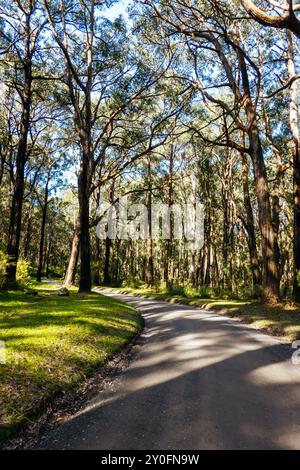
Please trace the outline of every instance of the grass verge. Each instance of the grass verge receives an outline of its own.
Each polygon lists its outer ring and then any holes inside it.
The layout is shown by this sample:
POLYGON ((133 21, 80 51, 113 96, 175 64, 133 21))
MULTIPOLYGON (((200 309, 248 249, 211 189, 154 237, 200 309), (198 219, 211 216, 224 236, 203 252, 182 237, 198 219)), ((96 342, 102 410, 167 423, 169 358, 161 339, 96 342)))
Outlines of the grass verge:
POLYGON ((213 311, 236 319, 274 336, 282 337, 284 339, 291 342, 300 338, 300 310, 299 306, 289 303, 281 303, 274 306, 267 306, 253 300, 229 300, 211 297, 207 298, 203 297, 196 289, 188 289, 178 288, 179 293, 176 293, 176 287, 173 291, 154 288, 149 288, 142 286, 138 288, 124 287, 114 290, 134 295, 141 295, 174 303, 180 303, 194 306, 209 311, 213 311))
POLYGON ((74 387, 81 382, 96 369, 101 367, 111 355, 125 347, 141 328, 141 320, 137 311, 132 307, 99 294, 79 295, 72 289, 69 297, 58 297, 57 286, 50 284, 32 285, 39 295, 27 295, 21 291, 11 291, 0 294, 0 341, 4 341, 6 353, 6 364, 0 364, 0 442, 3 442, 14 434, 17 429, 35 416, 44 404, 60 392, 74 387))

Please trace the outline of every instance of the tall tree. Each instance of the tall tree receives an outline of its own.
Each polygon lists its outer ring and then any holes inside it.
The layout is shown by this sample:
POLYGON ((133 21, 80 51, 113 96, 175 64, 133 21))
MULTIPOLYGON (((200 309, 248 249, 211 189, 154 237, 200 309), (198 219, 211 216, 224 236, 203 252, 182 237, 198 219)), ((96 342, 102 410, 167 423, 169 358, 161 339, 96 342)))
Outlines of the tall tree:
POLYGON ((293 166, 294 188, 294 279, 293 292, 297 301, 300 301, 300 281, 299 277, 300 269, 300 136, 299 138, 298 93, 297 82, 292 80, 296 77, 295 60, 293 37, 291 33, 287 31, 288 51, 288 75, 291 83, 290 90, 290 127, 292 135, 292 148, 293 166))
POLYGON ((146 0, 142 2, 151 8, 153 14, 165 24, 168 34, 180 34, 187 38, 189 49, 192 54, 195 74, 190 79, 201 93, 203 100, 211 102, 213 106, 221 108, 223 119, 225 118, 222 135, 214 140, 204 135, 195 129, 207 142, 217 145, 230 147, 249 154, 252 160, 259 214, 259 224, 262 238, 264 295, 266 301, 276 302, 279 296, 279 284, 276 239, 272 224, 272 215, 269 185, 258 120, 258 98, 260 91, 260 71, 247 49, 247 44, 242 42, 242 33, 231 34, 227 26, 227 16, 217 8, 214 12, 204 8, 200 11, 196 2, 175 2, 166 10, 161 2, 146 0), (220 86, 230 90, 232 97, 229 102, 217 94, 207 90, 207 79, 200 66, 203 61, 203 56, 212 53, 217 59, 221 79, 226 76, 226 83, 210 83, 210 90, 218 90, 220 86), (245 148, 237 138, 232 139, 231 121, 235 122, 234 127, 247 134, 249 145, 245 148), (208 29, 206 22, 209 18, 212 26, 208 29), (237 68, 238 75, 234 74, 237 68))
MULTIPOLYGON (((300 78, 296 74, 295 61, 293 32, 296 37, 300 38, 300 22, 296 14, 300 11, 300 5, 292 0, 280 2, 269 0, 268 3, 272 14, 266 12, 265 10, 258 7, 250 0, 240 0, 243 6, 253 19, 264 26, 269 26, 274 28, 287 30, 287 58, 288 82, 279 88, 281 91, 288 87, 290 91, 290 127, 292 135, 293 179, 294 177, 294 239, 293 243, 294 249, 294 269, 293 292, 297 301, 300 301, 299 269, 300 271, 300 166, 299 133, 298 100, 298 92, 296 80, 300 78)), ((278 91, 272 93, 273 97, 278 91)))
MULTIPOLYGON (((172 114, 172 110, 160 110, 159 120, 157 114, 150 121, 145 115, 145 105, 154 94, 152 89, 168 68, 168 60, 163 59, 165 64, 152 69, 133 54, 129 55, 125 26, 119 19, 112 23, 101 17, 101 9, 106 5, 105 1, 97 2, 90 0, 88 2, 76 1, 68 5, 62 2, 43 0, 53 35, 64 57, 66 71, 64 79, 73 111, 75 129, 80 145, 80 168, 78 178, 78 194, 80 231, 74 235, 80 235, 80 272, 79 291, 87 291, 91 290, 91 262, 89 229, 90 197, 92 193, 109 179, 117 177, 129 164, 159 145, 161 141, 153 140, 160 128, 160 123, 167 119, 167 115, 172 114), (133 132, 127 129, 137 118, 133 111, 142 117, 144 126, 143 133, 140 128, 133 132), (119 155, 119 159, 113 160, 115 147, 119 147, 123 150, 119 155), (126 124, 125 117, 129 120, 126 124)), ((165 136, 161 136, 161 140, 165 141, 165 136)))
POLYGON ((46 22, 40 11, 37 0, 26 0, 22 2, 15 0, 9 3, 1 1, 0 8, 0 17, 3 23, 0 29, 1 46, 1 53, 14 64, 6 80, 7 86, 14 88, 19 96, 20 100, 20 119, 18 129, 18 140, 14 165, 15 169, 13 179, 13 191, 7 248, 7 253, 9 260, 7 265, 6 284, 16 283, 16 272, 19 253, 19 247, 21 231, 25 167, 29 157, 28 146, 28 137, 30 128, 31 112, 34 90, 33 85, 34 75, 33 77, 34 62, 38 52, 38 40, 46 22))

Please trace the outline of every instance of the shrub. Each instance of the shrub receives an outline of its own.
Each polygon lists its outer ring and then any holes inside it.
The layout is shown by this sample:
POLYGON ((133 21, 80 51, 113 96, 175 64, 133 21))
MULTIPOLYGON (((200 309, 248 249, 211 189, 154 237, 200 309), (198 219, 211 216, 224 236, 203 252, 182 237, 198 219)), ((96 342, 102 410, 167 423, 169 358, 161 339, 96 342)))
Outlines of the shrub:
POLYGON ((199 288, 194 287, 190 285, 186 285, 184 289, 185 295, 190 298, 199 298, 199 288))
POLYGON ((142 283, 143 282, 139 280, 132 276, 129 276, 125 284, 126 284, 127 287, 133 288, 137 288, 141 287, 142 283))
POLYGON ((19 259, 18 263, 17 264, 17 272, 16 276, 17 280, 17 283, 21 285, 27 285, 30 281, 30 276, 29 272, 30 270, 30 266, 29 262, 23 259, 19 259))
POLYGON ((169 287, 168 285, 167 292, 168 294, 175 295, 186 296, 185 291, 185 287, 181 285, 170 285, 169 287))
POLYGON ((5 281, 5 277, 7 262, 7 256, 1 250, 0 253, 0 288, 3 287, 4 281, 5 281))

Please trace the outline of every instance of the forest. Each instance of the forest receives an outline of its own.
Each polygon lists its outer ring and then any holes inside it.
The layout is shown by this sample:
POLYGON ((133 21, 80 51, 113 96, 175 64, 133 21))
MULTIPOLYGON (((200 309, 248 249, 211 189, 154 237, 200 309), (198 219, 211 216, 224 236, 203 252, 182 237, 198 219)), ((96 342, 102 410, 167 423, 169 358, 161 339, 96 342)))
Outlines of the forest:
POLYGON ((66 285, 78 284, 80 292, 90 292, 92 283, 108 285, 135 284, 206 287, 236 295, 249 293, 272 303, 287 295, 300 298, 300 169, 298 103, 300 7, 297 2, 203 1, 134 1, 123 14, 111 18, 106 13, 115 2, 97 1, 14 0, 0 4, 0 64, 1 70, 0 147, 1 287, 13 285, 25 276, 63 278, 66 285), (96 234, 99 202, 104 199, 114 205, 124 196, 132 203, 145 204, 151 212, 151 204, 182 204, 197 197, 204 206, 204 244, 201 249, 189 251, 170 229, 169 239, 128 240, 114 239, 99 240, 96 234))
MULTIPOLYGON (((122 441, 133 433, 142 449, 153 437, 134 423, 116 442, 124 420, 125 429, 141 405, 140 416, 159 417, 158 430, 165 410, 160 397, 167 397, 170 389, 184 393, 192 384, 194 415, 190 417, 191 427, 181 426, 193 446, 212 446, 198 430, 215 419, 211 429, 223 429, 224 447, 299 446, 299 442, 284 439, 287 426, 280 406, 299 379, 283 370, 264 342, 252 333, 245 334, 227 322, 238 320, 291 342, 300 338, 300 148, 299 144, 300 0, 0 0, 0 444, 16 435, 22 426, 33 422, 48 401, 61 392, 68 398, 74 388, 81 386, 80 399, 99 382, 85 382, 147 328, 154 327, 142 344, 150 359, 136 368, 143 385, 127 389, 139 391, 139 400, 120 402, 116 391, 114 414, 110 415, 110 404, 94 422, 102 423, 106 431, 94 431, 90 447, 118 445, 131 449, 133 444, 122 441), (209 378, 209 360, 215 361, 211 382, 222 385, 223 396, 213 398, 218 385, 213 385, 208 401, 221 409, 204 422, 198 394, 205 398, 207 385, 199 371, 203 366, 209 378), (244 430, 255 416, 249 404, 256 395, 255 410, 263 409, 248 433, 244 430), (239 406, 241 396, 247 401, 235 416, 235 425, 226 430, 233 417, 225 417, 239 406), (255 380, 245 376, 261 366, 258 396, 255 380), (274 383, 281 377, 280 385, 264 394, 261 388, 274 383), (236 384, 235 393, 226 389, 226 376, 236 384), (236 318, 221 321, 206 310, 236 318), (259 420, 269 410, 269 417, 281 412, 277 420, 259 420), (153 375, 148 383, 146 369, 152 363, 153 375), (149 392, 152 398, 153 412, 146 408, 149 392), (261 425, 263 438, 251 431, 261 425), (154 376, 160 364, 169 366, 154 376), (223 428, 217 415, 227 418, 223 428), (229 441, 234 429, 241 434, 229 441), (120 420, 114 429, 114 417, 118 415, 120 420), (104 440, 95 444, 95 434, 104 440), (147 301, 154 314, 149 317, 147 301), (173 388, 166 385, 178 379, 173 388), (139 297, 151 297, 141 303, 139 297), (269 409, 276 402, 276 411, 269 409)), ((170 429, 177 426, 190 411, 190 405, 176 406, 170 412, 170 429)), ((297 392, 293 389, 293 399, 284 407, 290 422, 298 415, 292 407, 297 392)), ((76 429, 70 438, 69 447, 78 448, 79 435, 76 429)), ((182 445, 169 432, 168 449, 182 445)), ((274 341, 273 350, 281 348, 274 341)), ((20 441, 13 448, 26 444, 20 441)))

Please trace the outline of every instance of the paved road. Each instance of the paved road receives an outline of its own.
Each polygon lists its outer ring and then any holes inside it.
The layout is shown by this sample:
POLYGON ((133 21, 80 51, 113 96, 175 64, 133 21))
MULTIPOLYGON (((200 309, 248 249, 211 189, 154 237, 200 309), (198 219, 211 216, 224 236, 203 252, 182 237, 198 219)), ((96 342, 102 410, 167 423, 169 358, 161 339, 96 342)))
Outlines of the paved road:
POLYGON ((275 339, 226 318, 190 307, 134 297, 107 293, 117 299, 126 301, 139 308, 145 318, 146 326, 142 339, 144 343, 135 359, 112 389, 100 394, 79 413, 45 436, 38 447, 46 449, 104 449, 108 450, 211 449, 300 449, 300 371, 290 363, 292 349, 275 339))

